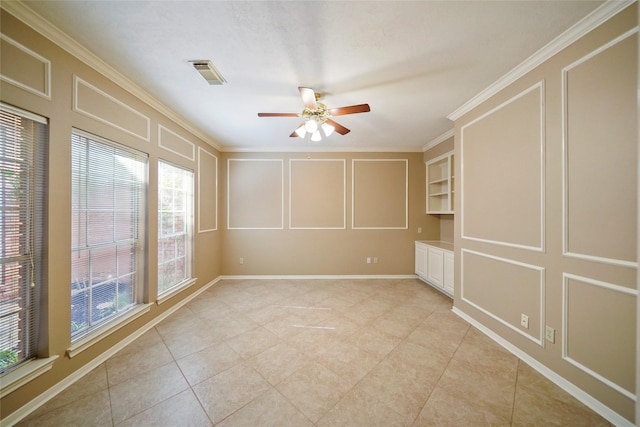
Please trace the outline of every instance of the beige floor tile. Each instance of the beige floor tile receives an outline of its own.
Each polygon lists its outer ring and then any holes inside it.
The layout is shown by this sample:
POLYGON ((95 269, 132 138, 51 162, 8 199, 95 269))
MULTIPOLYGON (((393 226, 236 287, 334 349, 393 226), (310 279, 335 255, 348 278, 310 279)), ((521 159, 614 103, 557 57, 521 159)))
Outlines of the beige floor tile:
POLYGON ((245 363, 242 363, 220 373, 214 376, 193 387, 195 393, 209 417, 216 424, 265 392, 271 388, 268 382, 254 370, 245 363))
POLYGON ((230 339, 226 340, 226 343, 238 354, 245 359, 248 359, 280 343, 283 340, 275 334, 260 326, 230 339))
POLYGON ((166 345, 161 341, 159 341, 147 346, 139 347, 138 351, 122 354, 118 353, 106 362, 109 385, 112 386, 144 373, 173 361, 173 358, 166 345))
POLYGON ((227 336, 223 332, 223 327, 195 318, 197 319, 185 323, 181 328, 168 328, 158 329, 163 341, 175 359, 178 359, 201 350, 222 341, 227 336))
POLYGON ((513 425, 519 426, 538 425, 543 424, 553 426, 568 425, 609 426, 608 422, 592 410, 564 391, 523 362, 518 363, 518 379, 515 396, 513 416, 513 425))
POLYGON ((309 357, 293 347, 285 343, 281 343, 253 357, 249 362, 252 367, 257 371, 272 385, 276 385, 295 372, 311 365, 312 361, 309 357))
POLYGON ((598 426, 607 427, 610 425, 607 421, 591 410, 576 400, 572 402, 570 399, 556 399, 548 395, 540 393, 536 393, 524 387, 519 387, 516 391, 514 408, 513 413, 513 426, 535 426, 539 425, 552 426, 598 426))
POLYGON ((392 351, 403 339, 381 331, 376 329, 367 328, 363 328, 350 336, 353 343, 362 349, 380 358, 384 357, 392 351))
POLYGON ((435 385, 435 381, 429 381, 422 377, 417 376, 415 370, 411 369, 399 369, 392 363, 388 360, 383 360, 358 383, 357 387, 370 395, 374 396, 386 405, 406 418, 413 420, 419 413, 435 385))
POLYGON ((47 412, 41 416, 28 419, 16 425, 20 427, 57 427, 61 426, 70 427, 84 427, 88 425, 99 427, 107 427, 112 426, 111 409, 109 401, 109 394, 108 390, 103 390, 86 396, 66 405, 47 412))
POLYGON ((511 419, 515 387, 515 370, 513 378, 505 380, 502 375, 495 375, 464 361, 459 361, 453 358, 450 362, 438 383, 438 387, 442 387, 452 395, 472 402, 501 418, 511 419))
POLYGON ((310 366, 300 369, 280 383, 276 387, 293 405, 309 419, 314 423, 340 400, 349 389, 351 385, 327 368, 317 363, 310 364, 310 366))
POLYGON ((440 387, 436 387, 430 396, 415 422, 413 426, 449 426, 453 427, 484 426, 510 426, 510 420, 501 415, 491 412, 490 408, 484 407, 476 402, 467 399, 459 394, 450 392, 440 387))
POLYGON ((354 385, 368 373, 380 362, 381 358, 362 349, 349 340, 337 339, 328 346, 324 348, 321 354, 316 359, 319 363, 328 368, 352 385, 354 385))
POLYGON ((215 426, 222 427, 245 427, 249 426, 272 427, 303 427, 314 425, 285 398, 276 389, 271 389, 256 399, 246 405, 215 426))
POLYGON ((103 363, 91 371, 52 399, 26 418, 27 419, 38 417, 48 412, 77 401, 83 399, 88 396, 108 389, 106 365, 103 363))
POLYGON ((399 371, 409 373, 424 383, 431 383, 435 384, 441 377, 450 362, 449 356, 435 348, 427 350, 422 347, 407 341, 404 341, 391 352, 385 361, 399 371))
POLYGON ((113 420, 116 424, 150 408, 158 403, 187 389, 189 386, 176 364, 173 362, 132 378, 129 380, 110 387, 109 392, 111 401, 113 420))
POLYGON ((328 412, 323 416, 317 424, 318 427, 388 427, 403 426, 405 423, 404 417, 391 409, 375 398, 356 387, 350 391, 328 412))
POLYGON ((189 389, 182 392, 116 425, 118 427, 173 427, 177 426, 184 427, 208 427, 213 425, 200 405, 193 392, 189 389))
POLYGON ((221 342, 197 352, 184 357, 176 361, 180 369, 187 380, 192 386, 201 382, 217 374, 242 362, 243 358, 224 342, 221 342))
POLYGON ((301 328, 299 326, 304 324, 305 320, 301 317, 294 314, 286 314, 281 317, 276 318, 262 325, 266 329, 275 334, 280 338, 287 339, 301 332, 301 328))

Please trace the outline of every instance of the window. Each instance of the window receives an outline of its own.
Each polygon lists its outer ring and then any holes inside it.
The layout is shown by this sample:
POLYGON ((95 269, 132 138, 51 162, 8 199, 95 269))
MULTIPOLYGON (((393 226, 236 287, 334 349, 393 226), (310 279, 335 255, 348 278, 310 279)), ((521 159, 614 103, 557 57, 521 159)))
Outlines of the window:
POLYGON ((45 193, 46 161, 45 156, 48 131, 45 119, 0 103, 0 238, 2 243, 0 247, 0 375, 37 356, 39 304, 39 296, 42 285, 42 242, 44 234, 44 208, 43 197, 45 193))
POLYGON ((147 158, 144 154, 96 136, 74 129, 72 136, 72 248, 71 323, 72 342, 76 340, 141 303, 143 294, 143 263, 145 203, 147 180, 147 158))
POLYGON ((158 295, 185 284, 191 279, 192 252, 193 208, 193 172, 170 164, 160 160, 158 170, 158 295))

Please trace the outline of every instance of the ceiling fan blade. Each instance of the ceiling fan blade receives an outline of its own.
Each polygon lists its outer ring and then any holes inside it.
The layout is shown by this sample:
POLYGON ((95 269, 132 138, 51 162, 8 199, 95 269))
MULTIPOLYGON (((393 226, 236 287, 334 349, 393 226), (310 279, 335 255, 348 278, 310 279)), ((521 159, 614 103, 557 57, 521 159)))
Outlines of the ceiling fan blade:
POLYGON ((294 130, 290 136, 291 137, 298 137, 301 136, 297 134, 298 129, 303 128, 304 128, 305 122, 303 122, 294 130))
POLYGON ((302 87, 298 87, 299 91, 303 101, 303 103, 308 109, 312 110, 316 110, 317 108, 316 96, 314 90, 310 88, 302 87))
POLYGON ((344 135, 350 132, 350 130, 336 122, 330 119, 327 119, 325 123, 326 123, 334 127, 336 132, 342 135, 344 135))
POLYGON ((258 113, 258 117, 297 117, 300 115, 297 113, 258 113))
POLYGON ((333 116, 337 116, 349 114, 361 113, 370 111, 370 108, 368 104, 360 104, 351 106, 329 109, 329 114, 333 116))

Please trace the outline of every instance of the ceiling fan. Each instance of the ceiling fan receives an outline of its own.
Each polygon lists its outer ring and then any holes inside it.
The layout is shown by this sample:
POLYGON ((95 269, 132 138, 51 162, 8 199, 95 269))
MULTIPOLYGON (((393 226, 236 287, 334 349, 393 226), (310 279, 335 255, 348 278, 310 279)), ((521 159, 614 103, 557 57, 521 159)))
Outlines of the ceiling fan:
POLYGON ((305 107, 301 113, 258 113, 258 117, 302 117, 305 121, 289 136, 304 138, 307 133, 311 134, 311 140, 315 142, 322 140, 321 129, 326 138, 335 131, 343 136, 351 131, 350 130, 331 119, 336 116, 358 113, 369 112, 370 108, 368 104, 362 104, 344 107, 328 109, 325 104, 317 101, 323 96, 310 88, 302 87, 298 87, 299 91, 305 107))

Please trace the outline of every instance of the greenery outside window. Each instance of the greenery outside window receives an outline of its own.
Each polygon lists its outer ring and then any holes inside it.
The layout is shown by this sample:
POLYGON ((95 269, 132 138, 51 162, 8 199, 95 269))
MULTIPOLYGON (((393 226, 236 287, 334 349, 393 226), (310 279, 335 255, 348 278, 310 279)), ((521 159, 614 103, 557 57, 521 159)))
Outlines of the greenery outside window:
POLYGON ((159 161, 158 170, 158 296, 190 283, 192 276, 193 192, 194 180, 192 171, 163 161, 159 161))
POLYGON ((86 132, 74 130, 72 136, 72 235, 71 328, 72 342, 123 314, 142 302, 143 290, 144 255, 147 172, 147 156, 140 152, 86 132))

